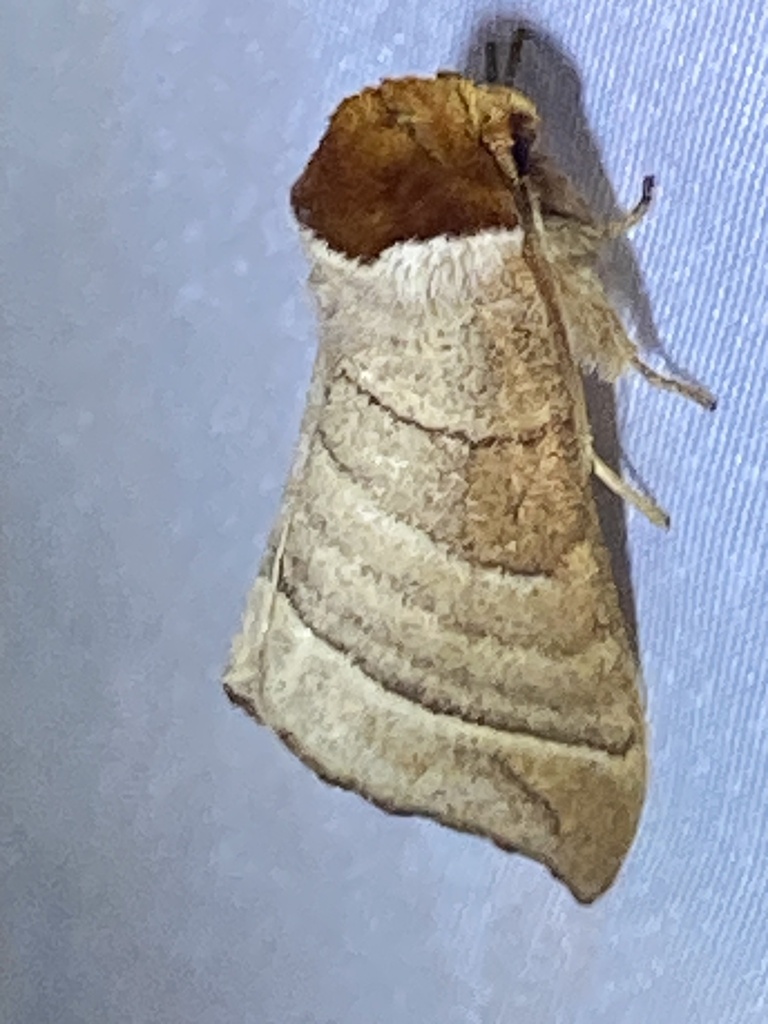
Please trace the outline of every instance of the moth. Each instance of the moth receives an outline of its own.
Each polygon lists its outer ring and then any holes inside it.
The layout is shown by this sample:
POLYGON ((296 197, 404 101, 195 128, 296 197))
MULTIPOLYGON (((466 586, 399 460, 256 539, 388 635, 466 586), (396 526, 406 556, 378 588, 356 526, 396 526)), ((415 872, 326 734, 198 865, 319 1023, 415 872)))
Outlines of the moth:
POLYGON ((228 697, 274 731, 323 780, 355 791, 389 812, 424 815, 540 861, 584 903, 610 887, 634 839, 646 784, 646 729, 638 686, 639 668, 620 609, 591 490, 592 475, 662 525, 666 514, 613 473, 594 450, 583 390, 582 370, 612 382, 627 368, 710 407, 713 399, 700 388, 660 375, 644 363, 610 305, 594 268, 600 247, 638 223, 650 202, 650 179, 636 208, 618 221, 598 222, 568 180, 536 148, 538 112, 525 94, 499 85, 479 85, 457 74, 391 79, 344 100, 291 194, 310 268, 321 336, 295 463, 224 679, 228 697))

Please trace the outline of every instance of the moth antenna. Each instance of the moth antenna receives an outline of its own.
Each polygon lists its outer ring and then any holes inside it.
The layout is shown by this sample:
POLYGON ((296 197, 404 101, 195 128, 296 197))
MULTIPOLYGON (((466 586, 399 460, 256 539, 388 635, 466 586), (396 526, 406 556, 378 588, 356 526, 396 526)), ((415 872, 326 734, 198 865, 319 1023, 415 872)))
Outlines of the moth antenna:
MULTIPOLYGON (((558 295, 557 283, 551 271, 547 254, 547 238, 538 198, 527 179, 520 174, 511 149, 502 139, 484 138, 483 142, 496 161, 499 168, 508 180, 508 185, 517 205, 526 239, 539 281, 546 291, 545 301, 555 323, 559 325, 559 332, 562 348, 568 352, 568 327, 561 315, 562 303, 558 295)), ((574 363, 565 369, 569 389, 573 399, 577 429, 581 436, 591 437, 586 406, 583 397, 580 374, 574 363)), ((585 461, 589 464, 589 455, 585 452, 585 461)))
POLYGON ((670 525, 670 517, 653 499, 632 487, 621 477, 617 474, 601 459, 593 452, 593 469, 596 477, 615 494, 638 509, 642 513, 655 525, 668 529, 670 525))
POLYGON ((485 81, 490 84, 498 83, 498 71, 497 48, 496 42, 492 40, 485 44, 485 81))
POLYGON ((520 66, 523 46, 526 40, 530 39, 530 32, 523 27, 519 27, 514 34, 510 42, 507 59, 507 63, 505 71, 505 82, 513 84, 517 75, 520 66))

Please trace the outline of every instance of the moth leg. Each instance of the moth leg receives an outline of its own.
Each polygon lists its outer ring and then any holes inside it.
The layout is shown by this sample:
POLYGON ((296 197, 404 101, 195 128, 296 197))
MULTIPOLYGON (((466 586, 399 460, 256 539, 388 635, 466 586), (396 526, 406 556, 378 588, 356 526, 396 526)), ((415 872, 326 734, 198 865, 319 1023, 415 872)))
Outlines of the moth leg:
POLYGON ((626 342, 626 353, 630 365, 654 386, 664 390, 672 391, 692 400, 709 411, 716 409, 717 401, 714 395, 702 386, 677 379, 660 373, 649 366, 642 360, 634 346, 626 342))
POLYGON ((650 207, 655 187, 655 177, 650 175, 643 178, 641 197, 637 204, 630 210, 613 220, 608 221, 601 229, 601 233, 604 239, 611 240, 618 238, 627 233, 642 220, 650 207))
POLYGON ((265 601, 266 605, 262 617, 259 641, 263 641, 271 625, 275 599, 279 586, 282 573, 284 555, 291 517, 289 515, 281 530, 275 550, 271 567, 269 579, 270 588, 265 601))
MULTIPOLYGON (((584 201, 577 195, 570 182, 559 175, 558 186, 563 195, 568 195, 570 212, 547 218, 546 231, 553 245, 555 257, 560 260, 595 257, 606 244, 624 236, 644 218, 651 204, 654 186, 654 176, 644 177, 641 198, 632 209, 611 220, 595 221, 584 201)), ((504 172, 509 174, 502 154, 493 153, 504 172)), ((548 173, 551 178, 558 172, 549 169, 548 173)), ((536 202, 532 196, 531 205, 536 202)))
MULTIPOLYGON (((653 385, 661 389, 673 391, 682 395, 711 411, 716 408, 716 399, 707 389, 657 372, 643 361, 634 346, 626 340, 622 347, 631 366, 653 385)), ((651 203, 655 184, 654 176, 647 176, 643 181, 642 194, 641 199, 632 210, 616 220, 608 222, 603 229, 606 238, 613 239, 622 236, 638 223, 644 217, 651 203)))
POLYGON ((670 517, 653 499, 637 490, 630 485, 617 474, 598 456, 593 453, 592 458, 594 475, 616 495, 635 507, 647 517, 653 524, 666 529, 670 524, 670 517))

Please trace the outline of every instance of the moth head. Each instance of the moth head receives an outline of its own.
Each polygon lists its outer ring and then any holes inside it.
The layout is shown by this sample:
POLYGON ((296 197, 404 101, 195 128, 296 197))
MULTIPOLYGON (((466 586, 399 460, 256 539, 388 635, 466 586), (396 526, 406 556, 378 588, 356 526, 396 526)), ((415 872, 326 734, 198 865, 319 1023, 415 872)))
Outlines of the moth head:
POLYGON ((536 123, 524 115, 517 113, 510 115, 510 151, 517 173, 520 178, 526 177, 531 173, 533 153, 536 139, 536 123))
POLYGON ((529 174, 539 123, 539 116, 535 106, 529 98, 515 89, 494 85, 476 86, 461 79, 463 92, 474 129, 482 142, 492 150, 498 148, 505 149, 511 154, 518 176, 523 177, 529 174))
POLYGON ((473 234, 490 229, 513 229, 521 223, 508 180, 494 154, 494 147, 502 146, 510 156, 518 176, 527 176, 532 165, 538 118, 534 105, 520 92, 499 86, 479 86, 456 74, 440 74, 432 79, 408 78, 387 80, 344 101, 332 116, 328 130, 292 192, 292 204, 298 220, 343 255, 373 262, 383 250, 401 241, 473 234))

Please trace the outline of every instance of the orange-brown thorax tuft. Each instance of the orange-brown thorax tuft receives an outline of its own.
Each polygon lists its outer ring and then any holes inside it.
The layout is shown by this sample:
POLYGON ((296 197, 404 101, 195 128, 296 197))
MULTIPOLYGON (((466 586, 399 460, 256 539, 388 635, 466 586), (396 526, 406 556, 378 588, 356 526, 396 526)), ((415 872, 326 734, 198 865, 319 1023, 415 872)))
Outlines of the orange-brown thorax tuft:
POLYGON ((343 102, 332 117, 328 131, 292 191, 292 205, 299 221, 344 255, 370 262, 389 246, 404 240, 425 240, 441 235, 466 235, 490 228, 515 228, 519 219, 508 183, 484 143, 501 135, 511 146, 518 133, 532 140, 538 119, 535 108, 525 96, 511 89, 476 85, 458 75, 443 74, 434 79, 408 78, 384 81, 378 88, 369 88, 343 102))

